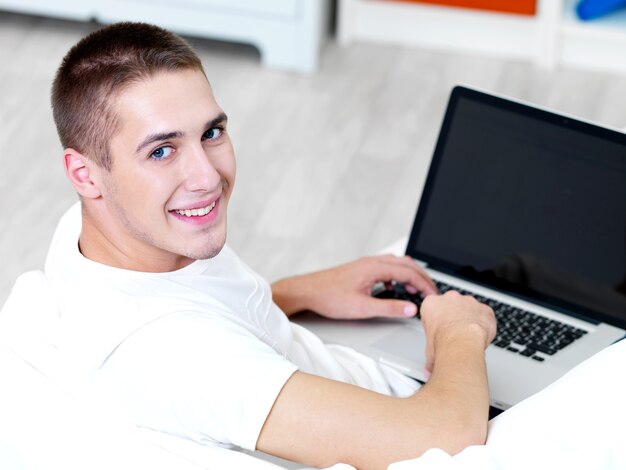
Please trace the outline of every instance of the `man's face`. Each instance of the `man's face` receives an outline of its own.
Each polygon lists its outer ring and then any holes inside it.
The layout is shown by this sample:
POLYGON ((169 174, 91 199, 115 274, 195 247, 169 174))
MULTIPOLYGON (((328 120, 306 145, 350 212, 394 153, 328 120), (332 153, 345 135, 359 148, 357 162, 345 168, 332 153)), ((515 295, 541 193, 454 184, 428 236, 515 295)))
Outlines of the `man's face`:
POLYGON ((107 236, 124 256, 136 259, 129 264, 151 270, 169 270, 181 267, 196 259, 205 259, 215 256, 224 245, 226 236, 226 212, 235 177, 235 160, 232 145, 226 130, 226 117, 215 100, 209 84, 201 71, 162 72, 132 85, 116 97, 114 108, 120 123, 120 130, 111 140, 112 168, 110 172, 101 171, 102 210, 98 212, 99 217, 104 216, 101 227, 108 223, 107 236))

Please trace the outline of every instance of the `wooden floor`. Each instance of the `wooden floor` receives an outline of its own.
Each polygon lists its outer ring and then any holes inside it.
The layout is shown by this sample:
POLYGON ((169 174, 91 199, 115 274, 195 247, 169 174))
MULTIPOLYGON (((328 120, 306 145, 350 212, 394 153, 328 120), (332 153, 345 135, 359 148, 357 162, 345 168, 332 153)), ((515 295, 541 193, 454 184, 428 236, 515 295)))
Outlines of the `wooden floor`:
MULTIPOLYGON (((497 60, 449 53, 361 44, 342 48, 331 41, 324 50, 319 73, 309 77, 263 69, 253 48, 194 39, 220 103, 229 115, 230 127, 238 157, 238 180, 230 208, 229 242, 250 265, 271 280, 293 273, 317 269, 376 251, 409 232, 448 95, 452 85, 462 82, 519 98, 616 127, 626 127, 626 78, 578 70, 545 71, 523 62, 497 60)), ((17 274, 42 267, 49 240, 60 215, 77 198, 63 176, 60 147, 50 113, 49 92, 54 72, 66 50, 97 25, 77 23, 0 13, 0 218, 2 225, 0 232, 0 304, 4 301, 17 274)))

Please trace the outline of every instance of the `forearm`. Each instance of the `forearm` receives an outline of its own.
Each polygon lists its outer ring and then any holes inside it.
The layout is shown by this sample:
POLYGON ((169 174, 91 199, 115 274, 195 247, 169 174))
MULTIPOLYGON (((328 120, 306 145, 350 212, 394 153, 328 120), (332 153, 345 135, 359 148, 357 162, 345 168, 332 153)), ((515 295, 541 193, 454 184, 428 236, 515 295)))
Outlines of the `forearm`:
POLYGON ((420 400, 422 406, 426 403, 428 409, 432 409, 439 419, 444 419, 442 430, 448 427, 459 431, 450 435, 451 440, 445 439, 448 453, 456 453, 471 443, 476 444, 484 443, 486 438, 489 407, 488 379, 484 355, 484 339, 478 334, 468 331, 450 337, 446 343, 437 349, 435 364, 429 382, 411 399, 420 400), (454 442, 454 436, 460 437, 460 442, 454 442))
MULTIPOLYGON (((489 403, 487 377, 484 356, 484 342, 471 334, 458 336, 438 350, 435 367, 428 383, 412 396, 406 399, 404 405, 396 409, 397 418, 388 421, 386 431, 377 436, 377 441, 384 441, 382 446, 361 461, 355 460, 357 468, 385 468, 392 462, 417 457, 430 448, 439 448, 453 455, 472 445, 484 444, 487 434, 489 403)), ((372 448, 380 443, 371 443, 372 448)))
POLYGON ((453 455, 469 445, 484 443, 486 431, 488 398, 484 360, 484 335, 477 334, 470 326, 468 333, 452 335, 438 345, 436 363, 430 382, 410 398, 397 398, 385 396, 350 385, 299 372, 295 373, 284 386, 267 419, 257 445, 259 450, 317 467, 326 467, 339 462, 348 463, 360 469, 386 468, 390 463, 417 457, 430 448, 438 447, 453 455))

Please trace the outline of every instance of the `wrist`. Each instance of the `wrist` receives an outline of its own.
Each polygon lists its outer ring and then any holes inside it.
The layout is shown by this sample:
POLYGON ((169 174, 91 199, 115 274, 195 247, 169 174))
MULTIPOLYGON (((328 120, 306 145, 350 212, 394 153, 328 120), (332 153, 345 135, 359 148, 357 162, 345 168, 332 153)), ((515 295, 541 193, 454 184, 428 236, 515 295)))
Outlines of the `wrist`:
POLYGON ((448 328, 444 328, 438 332, 434 339, 435 347, 440 350, 443 347, 450 346, 455 348, 479 348, 483 351, 489 344, 489 336, 487 331, 481 326, 477 324, 467 324, 448 328))
POLYGON ((306 287, 302 281, 302 276, 294 276, 277 281, 271 285, 273 302, 288 316, 311 308, 306 293, 306 287))
POLYGON ((434 343, 434 365, 432 372, 431 380, 436 377, 438 381, 449 382, 468 385, 477 381, 481 388, 486 379, 485 351, 486 347, 487 335, 479 325, 466 325, 466 328, 461 328, 444 332, 436 337, 434 343))

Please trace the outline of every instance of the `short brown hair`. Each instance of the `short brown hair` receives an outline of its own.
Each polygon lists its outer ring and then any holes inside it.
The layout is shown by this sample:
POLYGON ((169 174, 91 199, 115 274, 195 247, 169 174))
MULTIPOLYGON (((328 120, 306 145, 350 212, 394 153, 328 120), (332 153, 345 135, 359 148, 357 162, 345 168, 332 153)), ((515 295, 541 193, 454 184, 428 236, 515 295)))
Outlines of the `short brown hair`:
POLYGON ((123 22, 104 27, 88 35, 71 48, 64 58, 57 72, 52 89, 52 105, 54 118, 62 145, 66 148, 71 147, 93 160, 100 166, 110 171, 112 167, 109 142, 118 129, 119 121, 112 107, 111 98, 131 84, 154 75, 158 72, 191 69, 203 71, 201 61, 187 42, 178 36, 159 27, 142 23, 123 22))

